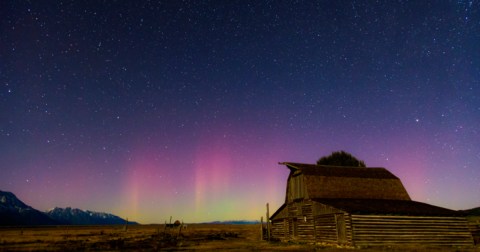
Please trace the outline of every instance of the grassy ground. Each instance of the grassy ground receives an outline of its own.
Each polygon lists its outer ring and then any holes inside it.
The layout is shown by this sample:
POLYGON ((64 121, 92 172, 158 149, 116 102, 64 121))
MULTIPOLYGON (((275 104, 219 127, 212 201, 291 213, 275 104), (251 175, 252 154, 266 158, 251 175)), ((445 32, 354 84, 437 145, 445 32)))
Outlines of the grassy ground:
MULTIPOLYGON (((16 228, 0 228, 0 251, 70 251, 74 250, 89 251, 123 251, 127 250, 136 251, 181 250, 197 250, 210 251, 214 250, 227 251, 313 251, 317 250, 326 251, 352 251, 356 250, 365 251, 430 251, 432 248, 405 247, 401 248, 366 248, 360 249, 346 248, 308 244, 270 242, 260 241, 260 225, 235 225, 213 224, 190 224, 187 229, 165 229, 164 225, 144 225, 130 226, 126 229, 122 226, 71 226, 16 228)), ((433 248, 438 251, 471 251, 480 252, 480 247, 473 248, 433 248)))

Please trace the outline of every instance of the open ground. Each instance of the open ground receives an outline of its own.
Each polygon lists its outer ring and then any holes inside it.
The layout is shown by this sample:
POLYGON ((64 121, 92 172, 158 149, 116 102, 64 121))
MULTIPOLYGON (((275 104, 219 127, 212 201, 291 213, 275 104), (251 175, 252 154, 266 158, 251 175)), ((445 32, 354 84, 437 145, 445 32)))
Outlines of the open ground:
POLYGON ((320 244, 269 242, 260 240, 260 225, 198 224, 189 224, 187 228, 167 228, 163 225, 132 225, 127 227, 123 226, 65 226, 21 227, 0 227, 0 251, 64 251, 68 250, 97 251, 149 251, 168 250, 172 251, 191 250, 209 251, 213 250, 228 251, 312 251, 318 250, 323 251, 407 251, 429 251, 433 248, 437 251, 480 251, 480 247, 462 248, 445 248, 394 247, 358 248, 351 248, 331 246, 320 244))

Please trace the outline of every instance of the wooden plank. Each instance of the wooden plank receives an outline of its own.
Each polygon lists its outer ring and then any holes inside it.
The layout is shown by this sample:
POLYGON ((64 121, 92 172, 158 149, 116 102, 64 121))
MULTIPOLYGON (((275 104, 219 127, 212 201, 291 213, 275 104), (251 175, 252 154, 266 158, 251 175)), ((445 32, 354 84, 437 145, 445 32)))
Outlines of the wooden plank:
POLYGON ((354 245, 371 245, 375 244, 382 245, 388 244, 437 245, 454 244, 466 246, 473 245, 473 240, 469 232, 464 218, 450 217, 426 217, 404 216, 370 216, 352 215, 351 219, 352 223, 352 234, 355 238, 354 245))
POLYGON ((446 217, 426 216, 402 216, 374 215, 352 215, 352 219, 369 219, 373 218, 384 219, 393 219, 397 218, 408 219, 414 219, 418 220, 425 219, 431 219, 448 220, 446 219, 461 221, 465 221, 467 220, 463 217, 446 217))
POLYGON ((317 231, 316 241, 319 242, 331 243, 336 244, 337 242, 337 236, 336 229, 335 216, 332 214, 323 214, 325 215, 321 215, 315 216, 315 228, 317 231))

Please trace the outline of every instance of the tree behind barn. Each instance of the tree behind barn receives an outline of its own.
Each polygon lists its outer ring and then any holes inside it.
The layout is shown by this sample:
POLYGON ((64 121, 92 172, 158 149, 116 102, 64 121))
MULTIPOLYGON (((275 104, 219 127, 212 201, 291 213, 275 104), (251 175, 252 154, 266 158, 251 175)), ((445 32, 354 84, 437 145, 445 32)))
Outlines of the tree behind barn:
POLYGON ((332 154, 328 156, 325 156, 319 159, 317 162, 318 165, 341 166, 360 167, 366 167, 364 161, 358 159, 349 153, 344 151, 335 151, 337 152, 332 152, 332 154))

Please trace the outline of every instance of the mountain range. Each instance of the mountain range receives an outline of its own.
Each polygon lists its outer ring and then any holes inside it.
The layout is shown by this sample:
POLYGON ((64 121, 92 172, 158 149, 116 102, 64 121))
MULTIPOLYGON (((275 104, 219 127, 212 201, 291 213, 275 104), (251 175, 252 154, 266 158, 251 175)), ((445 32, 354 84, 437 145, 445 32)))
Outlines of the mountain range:
MULTIPOLYGON (((68 208, 59 208, 57 207, 53 209, 46 212, 49 217, 62 223, 73 225, 108 225, 123 224, 127 223, 127 221, 115 215, 107 213, 97 212, 86 210, 79 210, 81 209, 66 207, 68 208)), ((128 224, 137 224, 139 223, 133 222, 128 222, 128 224)))
MULTIPOLYGON (((86 210, 86 211, 74 208, 66 207, 68 208, 54 208, 46 212, 42 212, 27 205, 10 192, 0 191, 0 226, 49 225, 102 225, 125 224, 127 221, 119 217, 112 214, 97 212, 86 210)), ((135 222, 128 222, 128 224, 139 224, 135 222)))
POLYGON ((61 223, 51 218, 44 213, 37 210, 27 205, 18 199, 13 193, 9 192, 0 191, 0 225, 4 226, 17 225, 57 225, 61 223))

